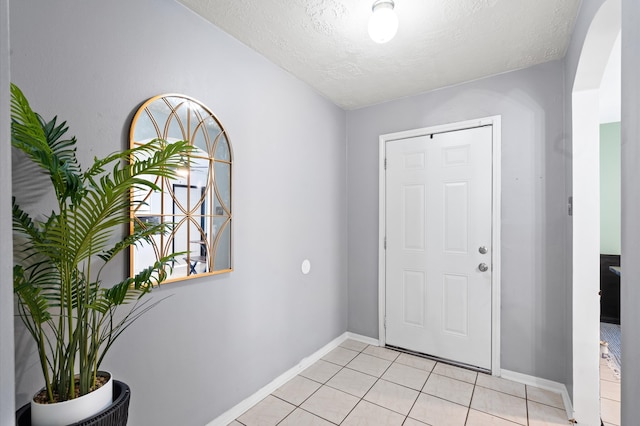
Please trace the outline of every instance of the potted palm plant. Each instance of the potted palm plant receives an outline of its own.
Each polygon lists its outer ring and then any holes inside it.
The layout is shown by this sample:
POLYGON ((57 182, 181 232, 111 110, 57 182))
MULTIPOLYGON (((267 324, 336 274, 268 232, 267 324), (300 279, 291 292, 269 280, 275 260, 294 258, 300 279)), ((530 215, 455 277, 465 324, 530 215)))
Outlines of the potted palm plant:
MULTIPOLYGON (((14 254, 14 292, 17 297, 17 312, 35 343, 45 384, 32 403, 18 411, 30 417, 33 425, 67 425, 81 421, 109 408, 114 394, 126 396, 121 382, 114 381, 119 390, 111 392, 114 382, 109 373, 100 371, 101 363, 114 342, 133 322, 157 303, 143 297, 166 277, 174 256, 162 258, 132 277, 127 277, 116 283, 103 283, 101 274, 114 258, 136 244, 141 244, 169 230, 171 223, 148 224, 136 228, 127 236, 122 236, 124 225, 131 223, 129 209, 136 206, 129 193, 134 189, 158 190, 157 180, 164 178, 176 179, 176 172, 192 148, 186 141, 172 143, 156 140, 138 148, 118 152, 101 159, 96 158, 88 169, 82 170, 76 156, 76 138, 64 138, 67 128, 65 121, 58 124, 56 118, 46 121, 32 110, 26 98, 17 86, 11 84, 11 127, 12 145, 20 151, 48 177, 58 206, 42 219, 36 219, 20 207, 14 198, 13 204, 14 254), (98 394, 104 394, 94 407, 67 407, 98 394), (53 418, 62 412, 60 420, 53 418)), ((126 412, 123 423, 85 423, 90 424, 126 424, 126 412)), ((18 424, 30 424, 23 419, 18 419, 18 424)))

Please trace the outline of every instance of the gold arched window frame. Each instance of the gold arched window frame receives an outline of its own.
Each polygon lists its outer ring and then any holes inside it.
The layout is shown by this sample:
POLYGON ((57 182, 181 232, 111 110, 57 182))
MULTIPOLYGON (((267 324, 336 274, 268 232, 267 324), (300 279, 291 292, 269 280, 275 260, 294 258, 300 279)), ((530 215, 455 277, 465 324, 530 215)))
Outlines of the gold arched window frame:
POLYGON ((130 250, 130 271, 133 276, 160 258, 176 253, 172 267, 167 269, 168 276, 165 283, 229 272, 233 271, 232 252, 232 174, 233 154, 227 133, 222 124, 209 108, 194 98, 180 94, 161 94, 153 97, 144 102, 134 115, 130 129, 130 147, 135 148, 155 139, 161 139, 170 144, 177 141, 187 141, 195 148, 185 157, 176 179, 158 177, 155 181, 160 190, 152 191, 132 190, 131 234, 136 227, 151 223, 172 223, 172 229, 168 234, 155 236, 148 244, 141 246, 132 246, 130 250))

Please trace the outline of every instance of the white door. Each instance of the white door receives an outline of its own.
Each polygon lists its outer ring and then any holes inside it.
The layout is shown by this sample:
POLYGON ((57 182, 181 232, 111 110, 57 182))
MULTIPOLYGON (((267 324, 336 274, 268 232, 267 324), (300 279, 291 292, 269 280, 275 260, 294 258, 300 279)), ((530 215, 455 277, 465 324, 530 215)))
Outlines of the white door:
POLYGON ((492 251, 492 126, 474 128, 386 142, 386 344, 490 370, 491 366, 492 294, 491 263, 492 251))

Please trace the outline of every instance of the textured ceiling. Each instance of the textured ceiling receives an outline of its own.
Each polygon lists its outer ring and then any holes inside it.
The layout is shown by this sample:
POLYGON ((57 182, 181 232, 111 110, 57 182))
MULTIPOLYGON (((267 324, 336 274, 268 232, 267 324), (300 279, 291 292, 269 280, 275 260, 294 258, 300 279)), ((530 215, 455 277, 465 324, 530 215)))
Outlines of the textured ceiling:
POLYGON ((564 57, 581 0, 395 0, 395 8, 400 24, 397 36, 387 44, 377 44, 368 38, 367 26, 373 0, 178 0, 200 15, 310 85, 344 109, 353 109, 537 64, 564 57))

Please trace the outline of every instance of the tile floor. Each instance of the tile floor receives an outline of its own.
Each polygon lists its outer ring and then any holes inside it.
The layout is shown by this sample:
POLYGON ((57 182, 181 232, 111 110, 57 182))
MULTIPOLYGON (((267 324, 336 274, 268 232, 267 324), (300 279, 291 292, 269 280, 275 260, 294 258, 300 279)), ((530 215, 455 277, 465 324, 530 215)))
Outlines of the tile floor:
POLYGON ((621 416, 620 412, 621 404, 621 380, 616 376, 608 365, 606 360, 601 358, 600 363, 600 386, 601 418, 605 426, 621 426, 621 416))
POLYGON ((569 425, 561 395, 548 391, 391 350, 348 340, 267 397, 230 424, 230 426, 322 426, 341 425, 468 426, 569 425))

